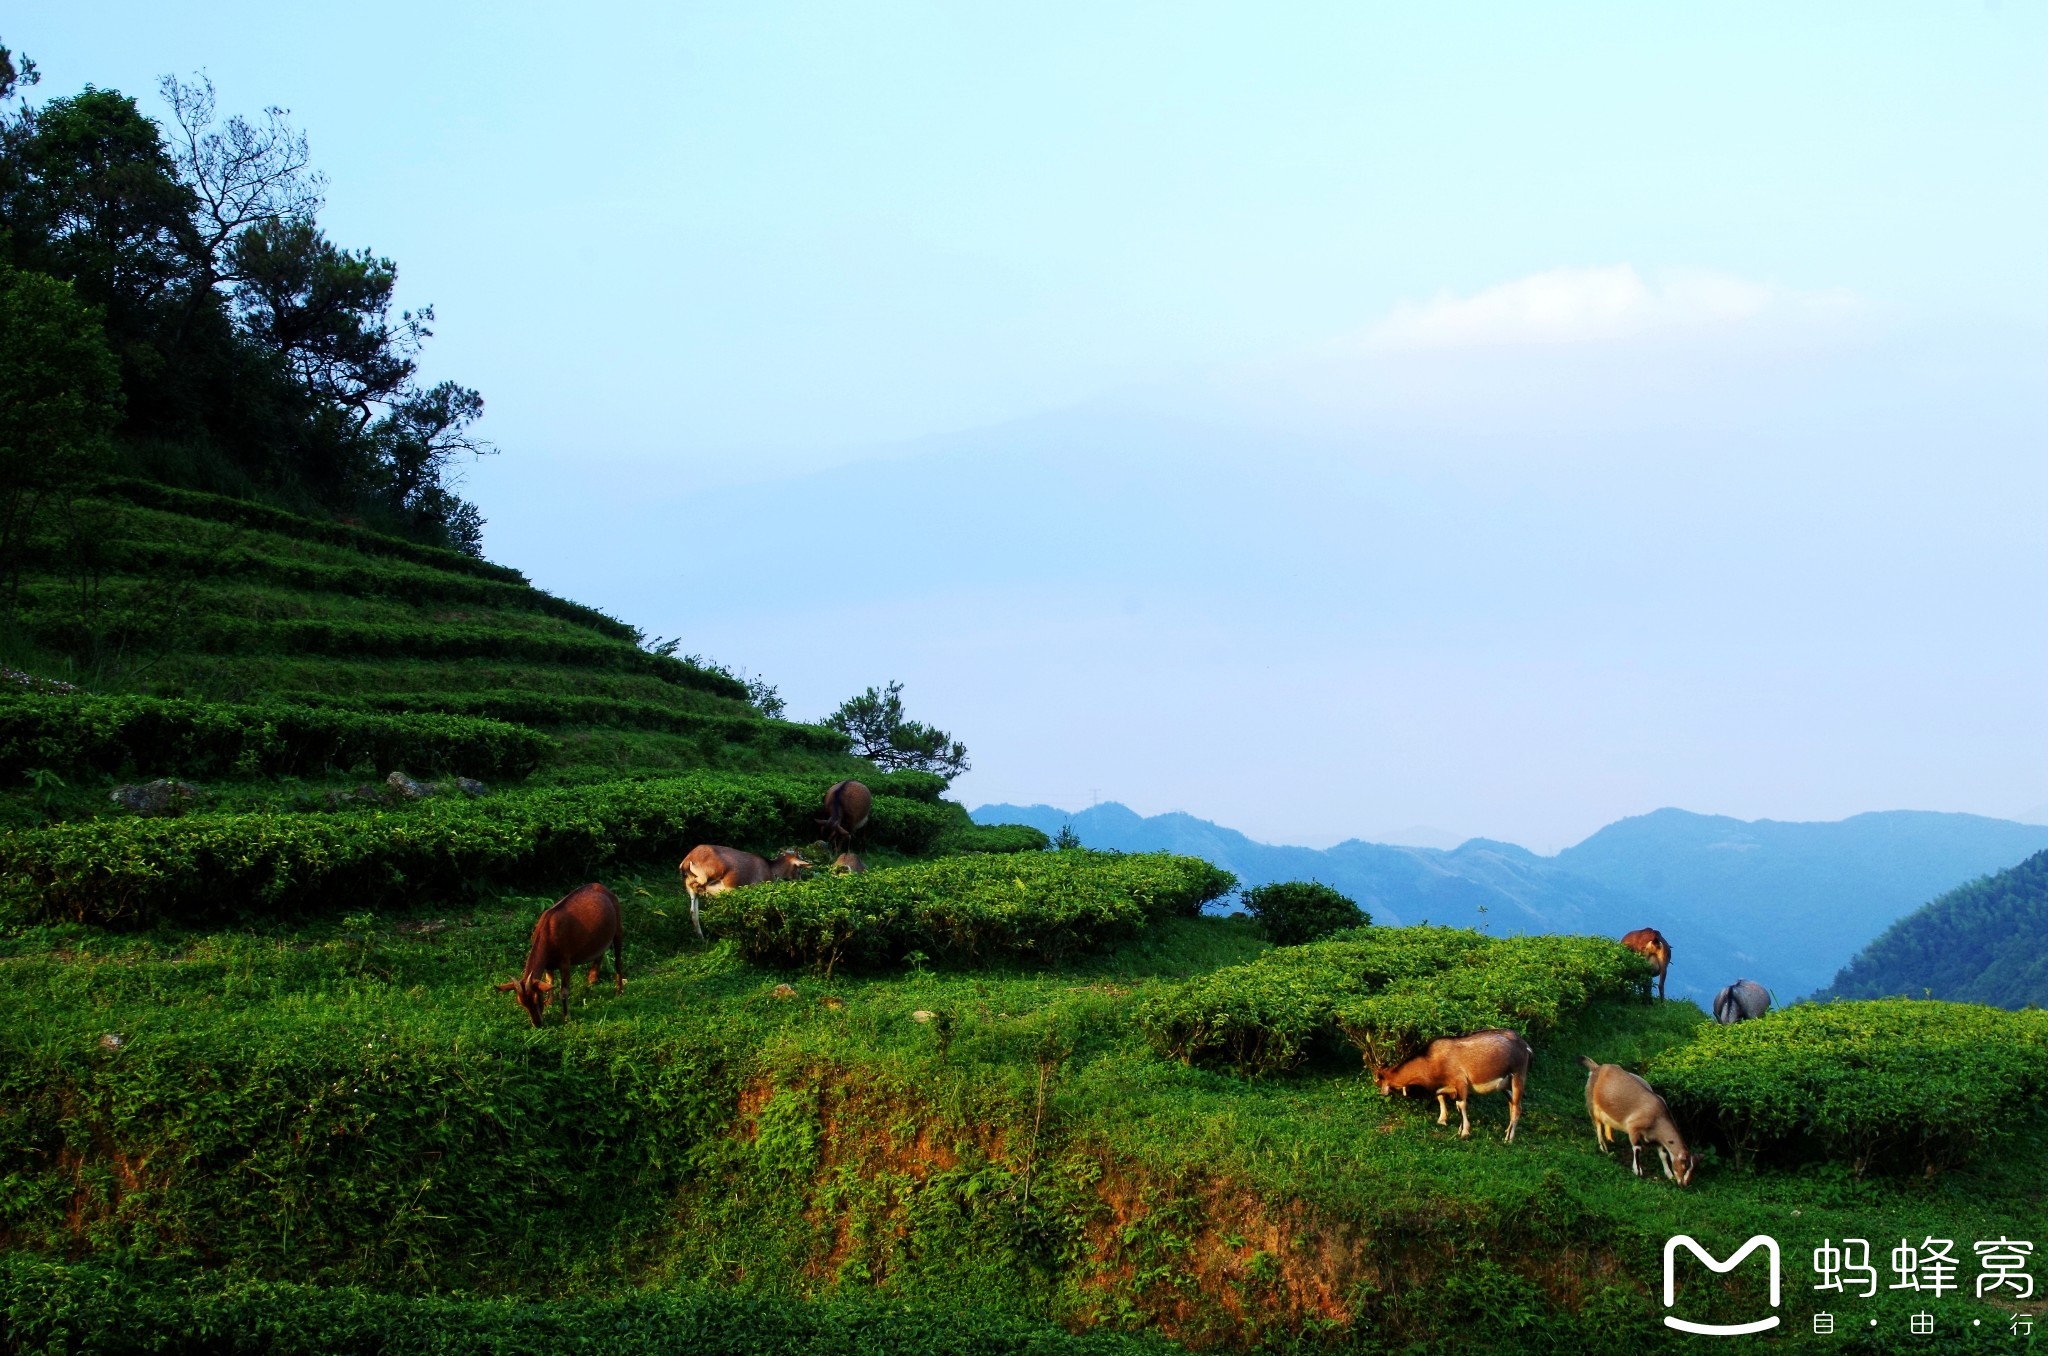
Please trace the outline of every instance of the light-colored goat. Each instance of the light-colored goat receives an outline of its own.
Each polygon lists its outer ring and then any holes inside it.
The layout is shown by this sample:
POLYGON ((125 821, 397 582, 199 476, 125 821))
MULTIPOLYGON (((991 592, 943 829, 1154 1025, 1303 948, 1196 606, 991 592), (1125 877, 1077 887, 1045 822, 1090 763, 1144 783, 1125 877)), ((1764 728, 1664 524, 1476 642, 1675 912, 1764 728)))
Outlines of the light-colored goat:
POLYGON ((1510 1118, 1504 1142, 1514 1140, 1533 1049, 1515 1031, 1498 1029, 1433 1040, 1426 1052, 1377 1075, 1377 1085, 1384 1096, 1398 1090, 1420 1089, 1438 1098, 1440 1111, 1438 1125, 1448 1125, 1448 1101, 1454 1099, 1462 1117, 1459 1138, 1470 1138, 1468 1100, 1474 1094, 1486 1094, 1508 1087, 1510 1094, 1510 1118))
POLYGON ((1585 1099, 1601 1152, 1610 1152, 1614 1131, 1627 1133, 1632 1150, 1632 1167, 1637 1177, 1643 1176, 1639 1152, 1645 1139, 1655 1142, 1665 1174, 1683 1187, 1688 1184, 1697 1163, 1677 1129, 1666 1102, 1646 1081, 1618 1065, 1599 1063, 1582 1055, 1580 1062, 1589 1070, 1585 1099))
POLYGON ((811 864, 795 851, 784 851, 773 862, 755 854, 724 846, 701 845, 692 849, 678 866, 691 900, 691 920, 698 939, 704 938, 700 922, 700 895, 717 895, 727 890, 766 881, 794 879, 799 872, 811 869, 811 864))

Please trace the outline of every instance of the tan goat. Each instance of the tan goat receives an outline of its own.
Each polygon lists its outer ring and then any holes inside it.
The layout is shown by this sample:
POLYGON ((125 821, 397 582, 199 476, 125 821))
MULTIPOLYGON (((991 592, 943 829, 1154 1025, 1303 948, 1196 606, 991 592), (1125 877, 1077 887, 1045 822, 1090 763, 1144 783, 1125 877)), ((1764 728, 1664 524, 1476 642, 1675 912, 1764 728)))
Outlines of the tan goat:
POLYGON ((1460 1138, 1470 1138, 1468 1103, 1470 1095, 1491 1093, 1507 1086, 1510 1093, 1510 1119, 1504 1142, 1514 1141, 1532 1050, 1526 1041, 1515 1031, 1499 1029, 1433 1040, 1426 1052, 1376 1076, 1382 1095, 1418 1088, 1438 1098, 1440 1111, 1438 1125, 1448 1125, 1448 1100, 1455 1099, 1461 1118, 1460 1138))
POLYGON ((1640 1150, 1645 1139, 1655 1141, 1665 1174, 1683 1187, 1688 1184, 1697 1162, 1681 1137, 1665 1101, 1642 1078, 1615 1064, 1601 1064, 1582 1056, 1580 1061, 1589 1071, 1585 1098, 1601 1152, 1610 1152, 1614 1131, 1626 1132, 1632 1147, 1632 1169, 1641 1177, 1640 1150))
POLYGON ((771 880, 791 880, 800 872, 811 869, 811 864, 795 851, 784 851, 773 862, 755 854, 724 846, 701 845, 692 849, 678 866, 690 897, 692 923, 698 939, 704 938, 700 922, 700 895, 716 895, 730 889, 771 880))

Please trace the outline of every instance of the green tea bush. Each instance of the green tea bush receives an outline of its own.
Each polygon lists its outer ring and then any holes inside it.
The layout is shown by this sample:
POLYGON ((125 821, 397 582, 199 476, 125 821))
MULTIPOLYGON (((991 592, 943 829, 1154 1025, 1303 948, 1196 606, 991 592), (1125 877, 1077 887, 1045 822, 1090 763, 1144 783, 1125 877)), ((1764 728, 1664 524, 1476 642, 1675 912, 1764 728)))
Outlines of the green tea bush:
POLYGON ((1248 1077, 1284 1072, 1301 1064, 1314 1051, 1348 1040, 1372 1067, 1387 1067, 1423 1049, 1431 1039, 1508 1025, 1530 1035, 1548 1029, 1596 998, 1641 993, 1648 980, 1648 963, 1616 943, 1590 938, 1538 936, 1489 940, 1469 930, 1418 927, 1364 929, 1297 946, 1278 948, 1252 962, 1213 972, 1156 994, 1139 1007, 1138 1020, 1161 1055, 1189 1064, 1226 1066, 1248 1077))
MULTIPOLYGON (((786 968, 888 965, 918 951, 941 964, 972 965, 1004 960, 1057 961, 1129 941, 1157 918, 1198 915, 1202 904, 1232 889, 1234 877, 1198 859, 1156 854, 1065 852, 1057 854, 968 855, 851 875, 764 884, 722 894, 707 901, 706 931, 735 937, 744 956, 755 963, 786 968)), ((877 817, 888 802, 877 800, 877 817)))
POLYGON ((1793 1161, 1818 1157, 1844 1164, 1858 1177, 1869 1172, 1931 1172, 1962 1162, 2011 1132, 2041 1108, 2041 1088, 2048 1083, 2048 1012, 2008 1011, 1969 1004, 1905 999, 1796 1004, 1759 1020, 1728 1026, 1703 1026, 1697 1038, 1660 1056, 1651 1064, 1651 1078, 1684 1122, 1707 1130, 1739 1159, 1793 1161))
POLYGON ((1437 971, 1390 982, 1381 990, 1340 1001, 1335 1014, 1337 1025, 1370 1067, 1387 1068, 1424 1050, 1432 1040, 1506 1026, 1530 1038, 1547 1032, 1590 1003, 1600 999, 1644 996, 1650 976, 1649 964, 1640 955, 1605 938, 1537 935, 1497 939, 1437 971))
POLYGON ((1335 1013, 1338 1002, 1399 980, 1442 970, 1485 943, 1477 932, 1425 927, 1396 929, 1373 928, 1294 947, 1278 948, 1247 964, 1225 968, 1158 992, 1140 1006, 1137 1019, 1161 1054, 1188 1064, 1226 1066, 1251 1077, 1293 1069, 1336 1034, 1335 1013))
MULTIPOLYGON (((402 810, 340 816, 277 814, 200 815, 168 820, 102 819, 16 833, 0 840, 0 877, 18 907, 100 925, 195 921, 240 915, 357 911, 434 898, 461 898, 489 884, 561 888, 623 865, 678 859, 691 847, 704 842, 767 848, 813 839, 825 784, 816 779, 695 773, 656 781, 604 783, 568 789, 510 793, 470 802, 439 798, 402 810)), ((965 818, 959 806, 878 795, 865 838, 877 846, 908 854, 922 853, 965 818)))
POLYGON ((497 720, 465 716, 376 714, 289 704, 239 705, 134 696, 61 695, 0 691, 0 779, 16 784, 27 769, 190 776, 309 774, 367 764, 379 771, 454 772, 481 777, 525 777, 552 753, 554 741, 534 730, 497 720))
POLYGON ((1268 939, 1276 946, 1294 946, 1353 928, 1369 925, 1372 920, 1356 903, 1333 888, 1314 881, 1276 882, 1244 891, 1245 909, 1259 922, 1268 939))
POLYGON ((127 1270, 17 1255, 0 1256, 0 1352, 134 1353, 161 1356, 286 1352, 377 1353, 381 1356, 625 1356, 646 1351, 688 1356, 889 1356, 912 1352, 938 1356, 1117 1356, 1178 1350, 1158 1338, 1104 1331, 1072 1334, 1042 1319, 955 1303, 908 1305, 893 1296, 839 1292, 808 1301, 760 1291, 673 1283, 619 1297, 542 1300, 393 1294, 349 1286, 327 1288, 289 1281, 262 1281, 160 1266, 127 1270))
POLYGON ((949 832, 935 843, 934 851, 945 854, 992 853, 997 854, 1036 852, 1048 849, 1051 841, 1042 831, 1027 825, 987 825, 971 824, 949 832))

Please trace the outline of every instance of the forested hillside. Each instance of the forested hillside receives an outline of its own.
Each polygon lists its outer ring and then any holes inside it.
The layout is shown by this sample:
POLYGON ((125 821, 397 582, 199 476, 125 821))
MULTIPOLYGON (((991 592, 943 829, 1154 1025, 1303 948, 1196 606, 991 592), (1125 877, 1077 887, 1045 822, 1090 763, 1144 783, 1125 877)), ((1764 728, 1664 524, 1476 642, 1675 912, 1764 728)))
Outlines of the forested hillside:
POLYGON ((1893 924, 1850 962, 1819 997, 1869 998, 1893 995, 1927 996, 2011 1008, 2048 1006, 2048 873, 2048 852, 2039 853, 2011 868, 1951 890, 1893 924))

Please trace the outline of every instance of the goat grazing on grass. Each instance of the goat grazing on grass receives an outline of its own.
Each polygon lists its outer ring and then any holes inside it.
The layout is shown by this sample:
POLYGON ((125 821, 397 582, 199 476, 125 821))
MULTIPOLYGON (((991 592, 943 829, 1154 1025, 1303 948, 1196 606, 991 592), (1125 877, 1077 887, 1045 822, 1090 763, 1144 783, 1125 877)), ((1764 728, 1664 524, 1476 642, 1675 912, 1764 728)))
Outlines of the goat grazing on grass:
POLYGON ((862 858, 850 852, 845 852, 838 855, 831 864, 832 874, 864 874, 868 869, 862 858))
POLYGON ((773 862, 755 854, 724 846, 701 845, 692 849, 678 866, 691 900, 691 921, 697 937, 703 939, 700 917, 700 895, 715 895, 731 889, 763 882, 795 879, 799 872, 811 869, 811 864, 795 851, 784 851, 773 862))
POLYGON ((1382 1095, 1417 1088, 1438 1098, 1440 1111, 1438 1125, 1448 1125, 1448 1100, 1455 1099, 1461 1117, 1460 1138, 1470 1138, 1468 1099, 1474 1094, 1486 1094, 1508 1087, 1510 1095, 1510 1118, 1504 1141, 1513 1143, 1533 1049, 1517 1032, 1496 1029, 1432 1041, 1426 1052, 1376 1076, 1382 1095))
POLYGON ((1620 939, 1622 945, 1641 954, 1651 961, 1657 986, 1657 998, 1664 999, 1666 980, 1673 953, 1670 945, 1660 932, 1653 928, 1640 928, 1627 933, 1620 939))
POLYGON ((556 974, 561 975, 560 1002, 564 1022, 568 1020, 570 971, 588 963, 587 983, 595 986, 604 951, 611 950, 616 981, 615 992, 622 992, 626 979, 623 970, 623 938, 618 902, 612 891, 598 882, 578 887, 542 913, 535 924, 521 978, 494 986, 497 992, 512 991, 536 1028, 541 1025, 556 974))
POLYGON ((1640 1150, 1645 1139, 1655 1142, 1665 1174, 1682 1187, 1689 1183, 1697 1161, 1688 1149, 1673 1120, 1666 1102, 1640 1077, 1615 1064, 1601 1064, 1582 1056, 1580 1061, 1589 1071, 1585 1097, 1601 1152, 1610 1152, 1614 1131, 1627 1133, 1632 1150, 1632 1170, 1641 1178, 1640 1150))
POLYGON ((1763 986, 1743 977, 1721 990, 1714 1000, 1713 1011, 1716 1021, 1723 1025, 1730 1025, 1764 1016, 1771 1006, 1771 995, 1763 986))
POLYGON ((824 804, 825 814, 817 820, 832 845, 843 852, 850 847, 854 835, 867 825, 873 805, 870 789, 857 780, 845 780, 834 784, 827 790, 824 804))

